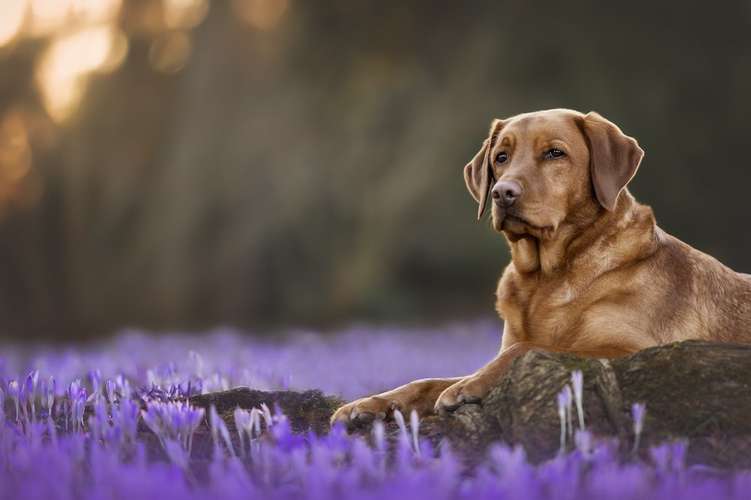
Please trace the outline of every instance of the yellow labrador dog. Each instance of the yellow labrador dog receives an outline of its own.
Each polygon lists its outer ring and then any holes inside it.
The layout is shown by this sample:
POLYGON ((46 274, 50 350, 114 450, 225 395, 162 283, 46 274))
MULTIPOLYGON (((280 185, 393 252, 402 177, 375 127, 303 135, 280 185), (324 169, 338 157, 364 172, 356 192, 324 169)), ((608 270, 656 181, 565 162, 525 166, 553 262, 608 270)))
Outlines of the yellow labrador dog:
POLYGON ((386 417, 396 408, 405 413, 415 409, 422 415, 437 411, 450 411, 466 403, 479 402, 506 371, 512 361, 529 350, 567 352, 590 357, 616 357, 661 344, 688 339, 751 342, 751 276, 734 272, 713 258, 672 237, 657 226, 651 208, 637 202, 626 188, 638 169, 644 153, 635 139, 624 134, 616 125, 594 112, 586 114, 566 109, 552 109, 493 121, 481 149, 463 170, 467 188, 479 205, 478 220, 483 214, 491 197, 493 229, 504 234, 513 256, 498 283, 496 309, 505 322, 500 352, 486 365, 467 377, 417 380, 396 389, 346 404, 331 419, 356 424, 386 417))

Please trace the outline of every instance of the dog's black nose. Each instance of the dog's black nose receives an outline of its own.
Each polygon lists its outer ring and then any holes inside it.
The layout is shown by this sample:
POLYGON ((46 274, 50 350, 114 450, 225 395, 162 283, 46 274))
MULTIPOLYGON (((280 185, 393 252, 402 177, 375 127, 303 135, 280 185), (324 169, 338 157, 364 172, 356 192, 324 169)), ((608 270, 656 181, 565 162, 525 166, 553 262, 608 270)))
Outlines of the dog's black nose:
POLYGON ((514 181, 498 181, 492 189, 492 196, 495 201, 505 207, 509 207, 513 205, 516 200, 520 197, 522 190, 520 185, 514 181))

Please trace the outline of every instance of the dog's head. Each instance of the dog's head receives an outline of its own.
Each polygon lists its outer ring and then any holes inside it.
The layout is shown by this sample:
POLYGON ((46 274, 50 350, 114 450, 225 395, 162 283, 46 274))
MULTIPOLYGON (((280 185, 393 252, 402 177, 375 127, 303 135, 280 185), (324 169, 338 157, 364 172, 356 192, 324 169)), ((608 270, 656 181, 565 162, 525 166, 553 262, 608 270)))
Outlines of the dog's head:
POLYGON ((479 205, 478 219, 483 215, 488 197, 492 199, 493 227, 513 240, 523 236, 542 238, 552 237, 563 222, 573 218, 586 207, 601 206, 601 210, 614 211, 620 194, 635 174, 644 154, 635 139, 625 135, 616 125, 594 112, 585 115, 571 110, 555 109, 519 115, 506 119, 493 121, 488 136, 479 152, 464 168, 465 181, 470 192, 479 205))

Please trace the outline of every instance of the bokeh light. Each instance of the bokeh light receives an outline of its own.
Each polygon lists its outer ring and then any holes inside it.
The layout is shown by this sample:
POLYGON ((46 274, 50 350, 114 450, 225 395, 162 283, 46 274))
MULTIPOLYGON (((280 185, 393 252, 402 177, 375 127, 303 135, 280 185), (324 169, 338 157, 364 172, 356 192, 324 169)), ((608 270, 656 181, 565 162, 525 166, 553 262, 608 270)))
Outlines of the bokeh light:
POLYGON ((34 36, 43 36, 51 33, 61 28, 68 20, 71 10, 71 0, 30 0, 31 14, 30 33, 34 36))
POLYGON ((73 0, 71 4, 71 12, 72 16, 81 22, 90 24, 110 22, 117 17, 121 7, 121 0, 73 0))
POLYGON ((190 37, 183 31, 177 31, 168 33, 157 38, 151 45, 149 52, 149 60, 152 67, 157 71, 162 73, 171 74, 179 72, 185 65, 191 53, 192 47, 190 37))
POLYGON ((26 0, 3 0, 0 4, 0 48, 14 40, 19 33, 23 25, 27 6, 26 0))
POLYGON ((207 0, 164 0, 164 21, 167 28, 174 29, 187 29, 192 28, 201 23, 208 13, 209 8, 209 4, 207 0))
POLYGON ((32 154, 29 142, 29 136, 22 112, 13 108, 5 114, 0 121, 0 214, 1 216, 7 203, 18 199, 22 189, 24 179, 29 173, 32 163, 32 154))
POLYGON ((126 48, 124 48, 124 38, 118 30, 110 26, 101 26, 94 28, 85 29, 55 39, 41 58, 38 68, 37 79, 46 110, 55 121, 60 122, 64 121, 78 105, 86 88, 88 74, 101 69, 111 70, 124 59, 126 48))
MULTIPOLYGON (((25 39, 44 40, 40 53, 34 62, 36 83, 43 108, 56 124, 61 125, 78 109, 85 95, 90 76, 97 73, 108 73, 117 70, 125 60, 129 50, 129 37, 146 38, 149 45, 148 60, 152 69, 159 73, 175 74, 184 68, 192 53, 191 30, 203 22, 209 12, 210 0, 155 0, 129 5, 128 15, 121 17, 124 5, 122 0, 3 0, 0 4, 0 47, 25 39)), ((287 6, 286 2, 251 2, 241 9, 251 24, 267 28, 276 23, 287 6)))
POLYGON ((270 30, 276 27, 283 17, 289 6, 288 0, 233 0, 232 6, 238 16, 243 20, 253 27, 260 30, 270 30))
POLYGON ((28 136, 26 128, 20 113, 16 111, 10 111, 4 118, 0 126, 0 170, 3 181, 14 182, 24 177, 28 172, 31 165, 31 152, 29 147, 28 136))

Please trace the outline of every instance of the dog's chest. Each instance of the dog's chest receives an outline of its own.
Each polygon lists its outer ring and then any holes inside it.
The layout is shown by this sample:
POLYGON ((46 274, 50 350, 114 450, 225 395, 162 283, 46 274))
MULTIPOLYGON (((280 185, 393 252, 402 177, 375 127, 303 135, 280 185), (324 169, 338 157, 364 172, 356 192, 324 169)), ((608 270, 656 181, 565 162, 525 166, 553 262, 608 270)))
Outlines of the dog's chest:
POLYGON ((654 337, 651 326, 650 300, 648 295, 634 293, 627 281, 621 277, 594 280, 588 282, 562 279, 558 281, 538 279, 534 280, 521 280, 512 276, 509 280, 503 277, 497 291, 497 309, 506 322, 506 327, 512 333, 515 340, 531 342, 540 345, 568 349, 591 350, 600 347, 617 348, 624 351, 632 351, 654 345, 654 337))
POLYGON ((501 279, 497 294, 497 309, 517 339, 549 345, 555 345, 566 343, 586 325, 585 319, 588 307, 594 301, 590 289, 570 280, 561 280, 554 282, 537 281, 526 283, 522 281, 501 279))

